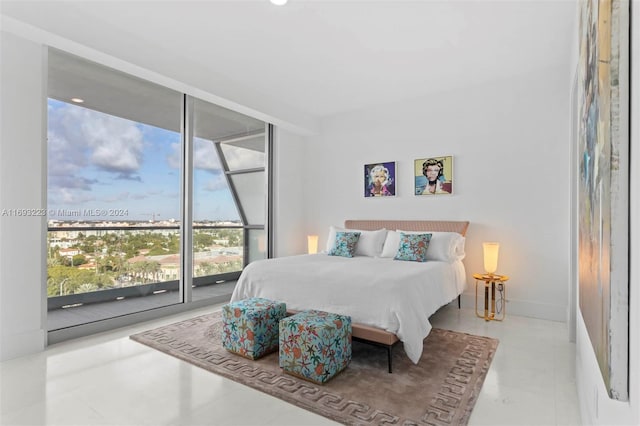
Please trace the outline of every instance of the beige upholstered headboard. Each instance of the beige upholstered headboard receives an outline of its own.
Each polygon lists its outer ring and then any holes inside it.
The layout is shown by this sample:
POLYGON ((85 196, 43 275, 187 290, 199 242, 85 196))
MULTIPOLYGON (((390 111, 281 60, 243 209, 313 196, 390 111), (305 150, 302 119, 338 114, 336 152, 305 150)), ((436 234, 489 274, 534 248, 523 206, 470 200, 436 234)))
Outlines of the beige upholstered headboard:
POLYGON ((345 228, 350 229, 375 230, 385 228, 389 230, 422 231, 447 232, 457 232, 464 236, 469 225, 469 221, 433 221, 411 220, 345 220, 345 228))

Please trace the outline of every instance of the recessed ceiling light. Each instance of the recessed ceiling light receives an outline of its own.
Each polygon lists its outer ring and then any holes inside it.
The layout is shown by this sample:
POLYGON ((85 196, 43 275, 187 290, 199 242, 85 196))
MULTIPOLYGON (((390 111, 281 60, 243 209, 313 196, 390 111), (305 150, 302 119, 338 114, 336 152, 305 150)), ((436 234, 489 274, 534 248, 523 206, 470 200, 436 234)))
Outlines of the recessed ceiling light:
POLYGON ((71 98, 71 101, 77 103, 83 103, 84 101, 83 99, 79 98, 71 98))
POLYGON ((270 0, 272 4, 280 6, 286 4, 288 0, 270 0))

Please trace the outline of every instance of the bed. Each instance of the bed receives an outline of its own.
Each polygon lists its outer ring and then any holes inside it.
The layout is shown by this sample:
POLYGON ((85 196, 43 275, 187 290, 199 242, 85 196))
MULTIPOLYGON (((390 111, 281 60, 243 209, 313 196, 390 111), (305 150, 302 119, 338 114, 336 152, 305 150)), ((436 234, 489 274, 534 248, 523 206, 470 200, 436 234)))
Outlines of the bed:
POLYGON ((389 372, 391 372, 391 349, 401 340, 407 355, 415 364, 419 361, 423 348, 423 341, 431 329, 429 317, 442 306, 456 299, 464 291, 466 279, 465 269, 462 260, 464 253, 458 246, 455 258, 417 262, 398 261, 388 256, 390 243, 395 233, 385 231, 432 232, 434 236, 427 252, 431 249, 436 250, 435 237, 456 235, 464 247, 464 237, 469 223, 461 221, 422 221, 346 220, 345 229, 363 231, 360 243, 365 250, 364 236, 385 234, 383 242, 386 246, 375 256, 367 253, 350 258, 328 255, 324 253, 261 260, 253 262, 244 269, 233 292, 231 300, 235 301, 251 297, 261 297, 285 302, 289 311, 294 312, 307 309, 314 309, 352 316, 354 338, 386 347, 389 355, 389 372))

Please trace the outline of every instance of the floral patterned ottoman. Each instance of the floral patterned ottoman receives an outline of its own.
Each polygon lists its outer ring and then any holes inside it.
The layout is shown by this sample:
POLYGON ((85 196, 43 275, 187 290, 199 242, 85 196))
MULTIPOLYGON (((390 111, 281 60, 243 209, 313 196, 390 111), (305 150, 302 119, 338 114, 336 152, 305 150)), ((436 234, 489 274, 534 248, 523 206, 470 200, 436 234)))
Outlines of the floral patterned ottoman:
POLYGON ((222 307, 223 328, 222 337, 222 343, 224 348, 229 351, 245 357, 254 360, 277 350, 278 346, 278 325, 280 320, 286 316, 286 303, 277 302, 262 298, 250 298, 227 304, 222 307))
POLYGON ((287 373, 321 384, 326 382, 346 367, 352 359, 352 329, 350 317, 321 311, 310 310, 301 312, 280 321, 279 332, 279 365, 287 373))

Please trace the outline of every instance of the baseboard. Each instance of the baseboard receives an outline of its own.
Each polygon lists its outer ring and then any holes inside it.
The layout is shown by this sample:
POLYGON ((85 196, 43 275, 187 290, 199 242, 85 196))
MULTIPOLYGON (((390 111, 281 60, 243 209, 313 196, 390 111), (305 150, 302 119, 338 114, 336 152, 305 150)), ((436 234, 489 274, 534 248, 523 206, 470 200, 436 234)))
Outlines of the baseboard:
MULTIPOLYGON (((534 318, 562 322, 566 322, 567 316, 567 306, 554 305, 528 301, 516 300, 509 298, 506 307, 506 311, 507 315, 514 315, 534 318)), ((461 296, 461 303, 462 307, 474 309, 476 299, 475 293, 463 293, 461 296)), ((479 305, 480 309, 483 309, 483 305, 479 305)))

